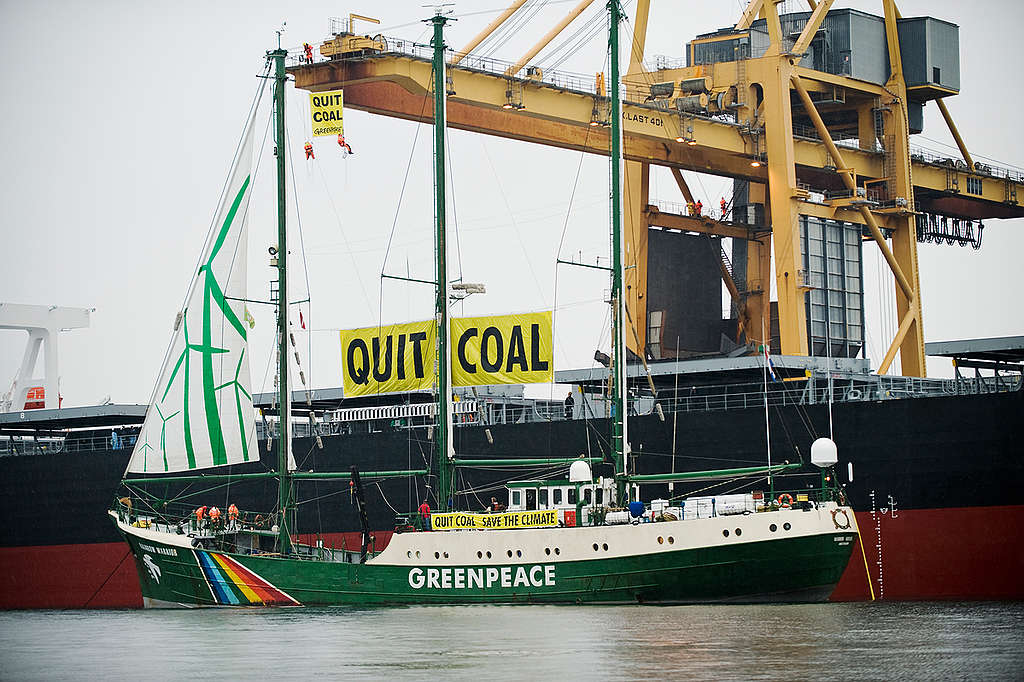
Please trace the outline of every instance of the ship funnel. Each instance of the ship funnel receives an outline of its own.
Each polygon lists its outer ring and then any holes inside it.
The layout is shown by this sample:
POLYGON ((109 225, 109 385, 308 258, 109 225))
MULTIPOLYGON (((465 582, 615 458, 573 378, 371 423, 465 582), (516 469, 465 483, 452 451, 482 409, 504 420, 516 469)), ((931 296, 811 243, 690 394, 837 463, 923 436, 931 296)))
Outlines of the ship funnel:
POLYGON ((588 483, 592 482, 592 474, 590 466, 585 460, 576 460, 570 465, 569 472, 569 481, 572 483, 588 483))
POLYGON ((837 446, 830 438, 822 437, 814 441, 811 447, 811 460, 814 465, 822 468, 834 465, 838 462, 837 450, 837 446))

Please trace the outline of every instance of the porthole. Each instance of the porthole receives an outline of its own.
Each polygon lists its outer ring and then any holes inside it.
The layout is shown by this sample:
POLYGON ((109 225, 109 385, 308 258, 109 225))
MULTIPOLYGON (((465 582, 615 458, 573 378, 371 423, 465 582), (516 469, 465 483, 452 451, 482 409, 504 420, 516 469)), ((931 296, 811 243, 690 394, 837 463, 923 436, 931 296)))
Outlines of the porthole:
POLYGON ((477 555, 478 559, 479 559, 483 557, 483 555, 482 551, 477 551, 477 555))
POLYGON ((722 532, 724 537, 729 537, 730 533, 728 529, 724 529, 722 532))
POLYGON ((787 531, 789 531, 791 528, 791 524, 788 522, 787 522, 783 524, 783 529, 787 531))
POLYGON ((419 559, 421 556, 421 554, 419 550, 418 549, 415 553, 416 558, 419 559))
POLYGON ((412 558, 412 551, 410 550, 411 551, 407 551, 407 556, 408 558, 412 558))
POLYGON ((545 548, 545 553, 546 555, 550 555, 551 553, 551 549, 549 548, 545 548))
POLYGON ((657 539, 658 543, 660 544, 664 544, 664 537, 660 536, 657 539))
POLYGON ((449 554, 446 550, 443 554, 444 558, 449 558, 449 554))
POLYGON ((522 556, 522 551, 520 550, 516 550, 516 554, 517 558, 521 558, 522 556))
POLYGON ((599 550, 599 547, 597 543, 594 543, 593 545, 593 549, 595 552, 599 550))
POLYGON ((603 543, 602 548, 605 551, 609 550, 608 549, 608 545, 607 543, 603 543))
POLYGON ((735 531, 735 535, 737 536, 741 536, 742 534, 742 529, 738 528, 736 528, 735 531))
POLYGON ((554 550, 554 551, 556 555, 560 555, 560 549, 556 547, 554 550))
POLYGON ((507 554, 508 558, 512 558, 513 555, 512 550, 507 550, 507 554))
POLYGON ((673 536, 669 536, 668 539, 669 544, 674 544, 674 538, 673 536))
POLYGON ((486 556, 488 559, 492 558, 492 554, 491 551, 486 551, 486 556))
POLYGON ((434 552, 435 559, 439 559, 440 557, 440 553, 438 552, 434 552))
POLYGON ((776 532, 778 528, 777 525, 777 524, 772 523, 769 527, 770 531, 772 532, 776 532))

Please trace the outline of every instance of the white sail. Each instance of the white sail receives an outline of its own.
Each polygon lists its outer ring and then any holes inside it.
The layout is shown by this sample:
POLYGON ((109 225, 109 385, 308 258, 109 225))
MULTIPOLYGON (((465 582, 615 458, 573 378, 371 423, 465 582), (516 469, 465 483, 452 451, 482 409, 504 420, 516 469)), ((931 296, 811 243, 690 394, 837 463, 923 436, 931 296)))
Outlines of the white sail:
POLYGON ((176 322, 172 343, 161 370, 145 420, 127 470, 132 473, 179 472, 258 460, 247 346, 248 323, 244 300, 246 291, 247 214, 251 184, 253 120, 249 121, 235 163, 183 310, 176 322))

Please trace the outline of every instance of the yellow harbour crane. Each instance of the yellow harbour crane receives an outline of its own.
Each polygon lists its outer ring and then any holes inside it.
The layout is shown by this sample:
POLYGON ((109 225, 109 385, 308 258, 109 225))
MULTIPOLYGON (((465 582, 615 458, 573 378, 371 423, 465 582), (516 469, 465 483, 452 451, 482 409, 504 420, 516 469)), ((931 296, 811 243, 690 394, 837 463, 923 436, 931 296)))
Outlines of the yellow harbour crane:
MULTIPOLYGON (((650 0, 637 0, 628 70, 624 79, 625 228, 627 237, 629 346, 640 357, 669 357, 661 341, 668 303, 650 304, 663 282, 651 280, 649 243, 653 230, 733 238, 732 258, 716 246, 717 271, 734 301, 737 342, 763 342, 777 334, 780 353, 794 355, 854 354, 863 342, 863 305, 859 255, 846 261, 835 254, 860 252, 862 240, 876 245, 895 280, 898 326, 877 371, 887 373, 898 351, 904 376, 926 376, 917 243, 930 240, 979 245, 983 219, 1024 217, 1018 196, 1024 182, 1022 174, 974 162, 943 100, 959 92, 958 26, 932 17, 903 18, 894 0, 880 0, 881 15, 833 7, 833 0, 807 0, 807 11, 779 14, 779 0, 751 0, 733 27, 694 37, 686 46, 685 64, 643 65, 650 0), (650 166, 669 168, 687 205, 695 203, 681 170, 734 178, 737 189, 729 215, 667 209, 650 201, 650 166), (923 108, 930 102, 940 109, 963 158, 937 158, 913 151, 908 140, 923 126, 923 108), (771 277, 777 292, 777 331, 769 298, 771 277)), ((472 52, 527 2, 516 0, 450 60, 447 73, 449 127, 597 154, 608 154, 608 99, 602 73, 589 80, 541 70, 530 62, 595 0, 582 0, 519 59, 507 63, 472 52)), ((290 67, 297 87, 315 92, 344 88, 346 107, 413 121, 431 122, 429 48, 406 41, 354 33, 351 26, 360 15, 351 15, 319 49, 328 60, 290 67)))

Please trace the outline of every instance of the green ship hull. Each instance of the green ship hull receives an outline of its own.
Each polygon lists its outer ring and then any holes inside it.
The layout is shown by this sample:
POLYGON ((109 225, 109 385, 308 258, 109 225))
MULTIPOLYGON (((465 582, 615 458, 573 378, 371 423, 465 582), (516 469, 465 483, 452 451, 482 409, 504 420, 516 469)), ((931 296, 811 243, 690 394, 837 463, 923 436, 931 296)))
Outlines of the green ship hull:
POLYGON ((110 512, 135 556, 145 603, 148 607, 531 603, 623 603, 776 602, 826 601, 849 561, 857 531, 834 523, 835 516, 825 507, 807 512, 785 511, 684 521, 615 526, 494 531, 423 532, 396 534, 387 549, 361 564, 357 553, 310 548, 312 555, 302 558, 200 548, 188 535, 138 527, 110 512))

